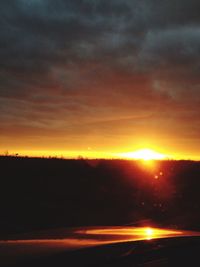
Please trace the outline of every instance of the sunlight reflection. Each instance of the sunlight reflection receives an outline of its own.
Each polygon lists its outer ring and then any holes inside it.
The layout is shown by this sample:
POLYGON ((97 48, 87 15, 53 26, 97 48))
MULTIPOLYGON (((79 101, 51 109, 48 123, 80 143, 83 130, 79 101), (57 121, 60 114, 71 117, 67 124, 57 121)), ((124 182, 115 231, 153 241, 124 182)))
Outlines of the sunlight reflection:
POLYGON ((83 231, 81 230, 77 232, 80 233, 88 235, 86 236, 88 237, 94 235, 96 236, 99 235, 104 238, 108 234, 112 240, 112 236, 116 239, 123 239, 123 237, 127 240, 133 241, 140 240, 149 240, 155 238, 173 237, 182 235, 184 233, 181 231, 167 229, 163 229, 148 227, 124 227, 116 228, 118 227, 114 227, 112 228, 108 228, 90 229, 83 231))
POLYGON ((145 233, 146 231, 146 238, 147 240, 151 240, 154 234, 154 230, 151 228, 146 228, 145 233))
POLYGON ((154 228, 149 226, 141 227, 120 226, 118 227, 94 227, 74 229, 68 232, 68 235, 64 235, 62 239, 58 238, 52 239, 38 239, 16 240, 8 240, 6 241, 0 240, 0 246, 4 246, 6 248, 12 248, 13 250, 19 248, 19 247, 23 249, 24 253, 28 253, 34 251, 40 253, 43 251, 49 251, 49 249, 56 250, 71 250, 102 245, 118 243, 138 241, 149 241, 155 239, 176 237, 191 236, 200 236, 200 233, 196 232, 182 231, 167 229, 154 228))

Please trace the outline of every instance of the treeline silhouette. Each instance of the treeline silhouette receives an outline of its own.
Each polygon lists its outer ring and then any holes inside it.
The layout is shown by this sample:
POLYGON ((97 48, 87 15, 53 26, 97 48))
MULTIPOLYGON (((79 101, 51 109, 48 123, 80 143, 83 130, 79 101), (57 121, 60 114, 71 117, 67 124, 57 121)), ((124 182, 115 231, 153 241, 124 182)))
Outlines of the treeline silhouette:
POLYGON ((72 160, 0 156, 0 163, 1 176, 0 183, 0 236, 3 238, 15 233, 19 233, 52 228, 97 225, 105 225, 140 224, 145 221, 151 224, 161 226, 200 230, 200 163, 191 161, 157 161, 148 165, 137 161, 119 160, 88 160, 84 159, 72 160))

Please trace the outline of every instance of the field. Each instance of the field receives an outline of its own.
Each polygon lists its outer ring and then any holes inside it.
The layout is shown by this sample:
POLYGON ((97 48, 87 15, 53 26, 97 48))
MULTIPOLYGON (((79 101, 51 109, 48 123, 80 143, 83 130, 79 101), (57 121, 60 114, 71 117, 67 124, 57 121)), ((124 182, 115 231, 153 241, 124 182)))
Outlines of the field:
POLYGON ((200 196, 199 192, 200 184, 200 163, 191 161, 157 161, 153 163, 121 160, 88 160, 84 159, 72 160, 37 158, 30 158, 2 156, 0 160, 1 175, 0 186, 0 235, 2 240, 14 235, 28 232, 62 228, 89 226, 129 225, 142 226, 146 225, 191 230, 200 230, 200 196))

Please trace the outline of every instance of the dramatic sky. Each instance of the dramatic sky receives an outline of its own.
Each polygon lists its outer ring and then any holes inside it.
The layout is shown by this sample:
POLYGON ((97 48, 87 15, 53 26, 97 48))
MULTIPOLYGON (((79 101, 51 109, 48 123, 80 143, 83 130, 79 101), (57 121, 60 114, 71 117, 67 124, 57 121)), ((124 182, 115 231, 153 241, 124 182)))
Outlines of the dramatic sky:
POLYGON ((62 0, 0 0, 0 152, 37 153, 55 153, 67 155, 73 152, 78 155, 85 151, 103 153, 125 152, 148 147, 178 157, 200 158, 200 14, 200 1, 195 0, 62 0))

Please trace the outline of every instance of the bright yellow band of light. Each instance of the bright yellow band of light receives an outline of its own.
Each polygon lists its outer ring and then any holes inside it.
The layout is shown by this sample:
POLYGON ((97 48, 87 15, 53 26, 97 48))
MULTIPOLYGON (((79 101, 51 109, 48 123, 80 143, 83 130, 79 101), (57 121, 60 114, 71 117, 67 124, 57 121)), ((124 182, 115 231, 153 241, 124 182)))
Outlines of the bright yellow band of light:
POLYGON ((155 150, 144 148, 146 149, 141 149, 133 152, 121 153, 122 158, 132 159, 143 160, 160 160, 168 158, 166 157, 168 156, 161 153, 154 151, 155 150))
POLYGON ((183 159, 188 160, 199 160, 199 158, 198 157, 186 156, 182 156, 178 154, 169 155, 168 153, 161 152, 157 152, 160 150, 156 150, 148 148, 142 148, 140 149, 127 152, 120 152, 96 151, 91 149, 85 150, 72 150, 74 151, 68 150, 25 150, 1 151, 1 155, 21 156, 36 157, 53 157, 70 159, 75 158, 75 159, 79 158, 94 159, 119 159, 140 160, 148 161, 157 160, 168 160, 166 159, 178 160, 183 159))
POLYGON ((155 228, 148 226, 146 227, 112 227, 96 228, 76 231, 78 234, 85 235, 85 237, 90 238, 94 237, 97 238, 97 236, 101 236, 102 240, 104 239, 109 240, 113 242, 120 241, 131 241, 148 240, 161 238, 165 238, 182 236, 186 236, 199 235, 200 233, 176 230, 169 229, 155 228), (108 238, 105 237, 108 236, 108 238))

